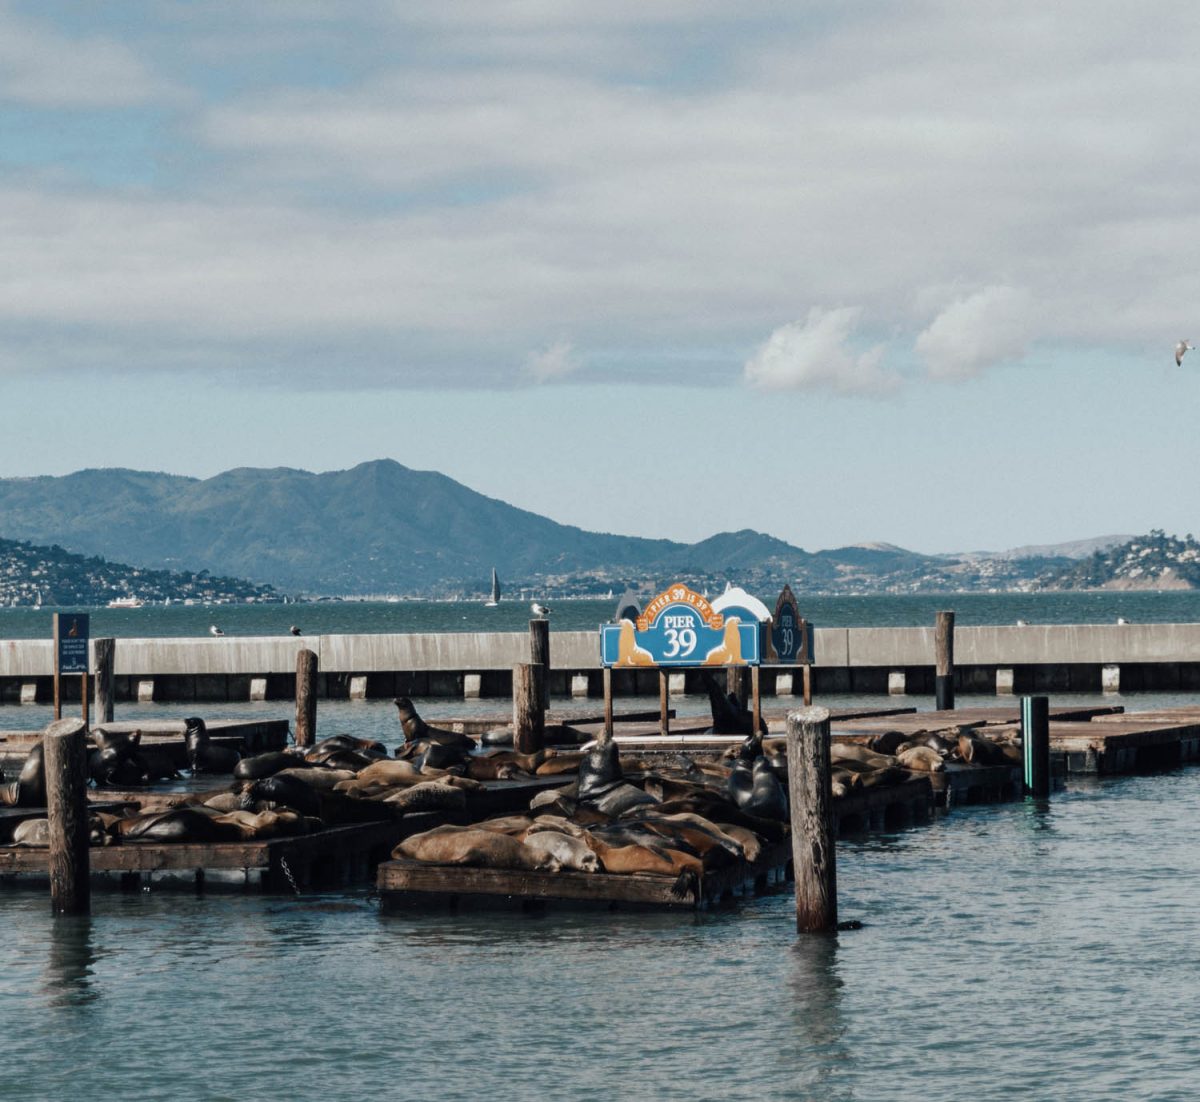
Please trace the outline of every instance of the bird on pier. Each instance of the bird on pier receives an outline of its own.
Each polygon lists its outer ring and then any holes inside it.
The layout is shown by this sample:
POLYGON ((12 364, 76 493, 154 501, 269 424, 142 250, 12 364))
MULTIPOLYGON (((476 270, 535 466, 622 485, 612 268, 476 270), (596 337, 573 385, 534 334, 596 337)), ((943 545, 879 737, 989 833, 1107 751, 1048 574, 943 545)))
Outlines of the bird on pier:
POLYGON ((1119 625, 1128 625, 1131 621, 1126 618, 1122 616, 1118 616, 1115 622, 1119 625))
POLYGON ((531 602, 530 608, 536 617, 545 617, 550 615, 551 609, 535 600, 531 602))
POLYGON ((1182 360, 1187 351, 1193 349, 1194 346, 1190 344, 1187 340, 1182 340, 1176 345, 1175 352, 1175 361, 1177 366, 1181 366, 1182 360))
POLYGON ((209 627, 210 635, 217 637, 224 636, 224 632, 221 628, 214 624, 209 627))
POLYGON ((302 634, 300 629, 297 625, 292 625, 289 630, 292 636, 299 636, 302 634))
POLYGON ((1019 619, 1015 622, 1017 626, 1028 626, 1028 621, 1024 619, 1019 619))

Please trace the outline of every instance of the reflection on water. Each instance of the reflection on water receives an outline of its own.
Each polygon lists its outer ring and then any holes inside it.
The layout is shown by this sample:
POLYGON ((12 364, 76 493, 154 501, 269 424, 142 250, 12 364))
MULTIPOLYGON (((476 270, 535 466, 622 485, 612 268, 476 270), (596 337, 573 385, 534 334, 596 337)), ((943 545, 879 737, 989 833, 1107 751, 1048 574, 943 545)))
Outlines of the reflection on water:
POLYGON ((47 1005, 56 1008, 84 1006, 97 1000, 100 996, 93 983, 93 972, 98 958, 93 946, 93 925, 90 916, 57 916, 50 921, 45 971, 41 991, 47 1005))
POLYGON ((796 1086, 803 1096, 825 1099, 852 1099, 857 1096, 845 1080, 851 1060, 845 1041, 845 1025, 842 1014, 841 991, 843 983, 838 970, 839 940, 835 935, 798 936, 787 952, 788 1016, 799 1049, 808 1051, 809 1058, 799 1065, 796 1086))

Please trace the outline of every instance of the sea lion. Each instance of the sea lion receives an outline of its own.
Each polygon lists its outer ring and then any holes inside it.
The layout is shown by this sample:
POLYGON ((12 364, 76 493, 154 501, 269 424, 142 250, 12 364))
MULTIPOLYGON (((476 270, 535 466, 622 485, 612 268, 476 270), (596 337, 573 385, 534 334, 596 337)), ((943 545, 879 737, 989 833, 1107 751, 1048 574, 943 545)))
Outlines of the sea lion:
POLYGON ((713 824, 727 836, 735 840, 741 845, 744 858, 749 862, 753 863, 758 861, 763 851, 763 841, 755 832, 741 825, 725 823, 713 824))
POLYGON ((554 756, 546 758, 535 770, 536 776, 553 776, 576 772, 586 755, 582 752, 576 751, 553 751, 554 756))
POLYGON ((320 817, 321 799, 316 791, 297 776, 284 776, 276 774, 250 782, 242 782, 242 808, 249 809, 259 802, 268 802, 283 805, 305 815, 320 817))
POLYGON ((268 751, 254 756, 241 758, 231 771, 235 780, 257 780, 286 769, 305 768, 310 764, 299 754, 288 751, 268 751))
POLYGON ((115 824, 114 832, 125 842, 217 842, 239 840, 240 832, 237 827, 219 821, 219 813, 212 810, 189 806, 126 817, 115 824))
POLYGON ((830 746, 830 756, 833 763, 847 767, 852 766, 854 762, 875 769, 884 768, 895 764, 893 756, 878 753, 867 748, 856 744, 833 741, 830 746))
MULTIPOLYGON (((712 734, 738 734, 751 735, 755 734, 752 713, 742 705, 735 694, 726 694, 721 690, 712 674, 706 670, 701 670, 701 681, 709 697, 712 720, 712 734)), ((761 719, 757 733, 764 735, 767 731, 767 726, 761 719)))
POLYGON ((867 747, 874 752, 885 755, 894 755, 901 744, 915 740, 916 735, 906 735, 903 731, 889 730, 874 736, 868 740, 867 747))
POLYGON ((286 809, 251 812, 244 810, 235 810, 216 817, 214 821, 237 830, 241 838, 248 840, 287 837, 307 833, 308 827, 307 820, 297 812, 286 809))
POLYGON ((913 771, 936 772, 945 772, 945 765, 941 755, 927 746, 918 745, 897 754, 897 762, 902 767, 913 771))
POLYGON ((583 840, 560 832, 546 830, 524 835, 523 844, 533 852, 546 855, 556 861, 561 869, 565 869, 592 873, 601 871, 601 864, 599 858, 583 840))
POLYGON ((320 791, 332 791, 337 784, 354 779, 355 774, 347 770, 340 770, 319 766, 303 766, 301 767, 291 767, 281 770, 271 775, 285 777, 294 777, 309 786, 320 791))
POLYGON ((510 836, 475 828, 440 827, 411 837, 399 843, 392 852, 392 856, 434 864, 504 869, 556 871, 559 866, 558 860, 548 853, 538 851, 510 836))
MULTIPOLYGON (((98 786, 121 787, 146 785, 159 778, 152 775, 151 765, 140 750, 141 732, 108 732, 98 727, 92 734, 97 745, 88 751, 88 769, 90 777, 98 786)), ((175 775, 174 767, 169 767, 171 776, 175 775)))
POLYGON ((634 785, 620 782, 589 798, 589 803, 602 814, 614 818, 627 814, 634 809, 644 809, 649 806, 656 806, 659 801, 634 785))
POLYGON ((400 697, 393 700, 398 710, 400 722, 407 742, 412 743, 427 741, 437 742, 448 748, 455 749, 465 754, 475 749, 475 740, 464 734, 434 727, 426 723, 418 714, 410 699, 406 697, 400 697))
POLYGON ((241 753, 233 748, 212 743, 204 720, 199 717, 190 717, 185 720, 185 739, 189 767, 193 775, 201 773, 231 773, 241 759, 241 753))
POLYGON ((550 830, 567 834, 573 837, 580 837, 587 832, 584 827, 567 818, 550 814, 546 814, 534 818, 525 833, 535 833, 542 830, 550 830))
MULTIPOLYGON (((445 774, 438 771, 421 772, 411 761, 386 759, 367 766, 356 774, 353 784, 358 785, 382 784, 391 785, 411 785, 438 778, 445 774)), ((344 786, 338 784, 337 790, 345 790, 344 786)))
POLYGON ((577 793, 579 800, 588 800, 603 794, 622 780, 622 775, 617 747, 615 741, 610 733, 602 733, 596 740, 592 748, 586 752, 578 767, 579 776, 577 793))
POLYGON ((988 740, 975 738, 964 733, 959 735, 957 748, 960 757, 965 763, 980 765, 1007 764, 1007 759, 1000 748, 988 740))
POLYGON ((17 779, 0 787, 0 804, 18 807, 45 807, 47 802, 45 779, 44 752, 43 743, 39 740, 26 757, 17 779))
POLYGON ((392 807, 397 813, 404 814, 417 812, 438 811, 462 812, 466 808, 466 795, 463 790, 438 781, 429 781, 398 789, 383 797, 383 801, 392 807))
POLYGON ((479 828, 520 837, 534 825, 535 820, 526 815, 516 814, 489 818, 476 824, 479 828))
POLYGON ((377 758, 389 756, 386 746, 381 741, 353 737, 347 734, 337 734, 318 741, 309 749, 316 751, 331 749, 340 749, 356 752, 377 758))
POLYGON ((41 848, 48 847, 50 843, 50 837, 49 822, 47 818, 35 818, 23 820, 15 827, 12 834, 11 845, 41 848))
POLYGON ((766 758, 760 756, 749 771, 749 777, 743 765, 739 762, 731 776, 730 792, 740 811, 758 818, 788 821, 787 797, 784 788, 766 758))
POLYGON ((468 758, 466 765, 466 776, 478 781, 497 780, 507 780, 530 775, 514 763, 472 756, 468 758))

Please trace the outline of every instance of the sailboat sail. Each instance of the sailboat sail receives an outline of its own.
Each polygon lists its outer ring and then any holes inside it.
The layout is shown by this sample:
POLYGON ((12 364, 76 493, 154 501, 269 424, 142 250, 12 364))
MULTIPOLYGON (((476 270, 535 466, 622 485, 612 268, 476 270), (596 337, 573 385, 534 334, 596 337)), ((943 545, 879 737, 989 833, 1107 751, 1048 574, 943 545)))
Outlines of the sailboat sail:
POLYGON ((501 594, 501 589, 496 569, 492 568, 492 573, 491 594, 489 600, 485 603, 485 607, 496 607, 499 602, 501 594))

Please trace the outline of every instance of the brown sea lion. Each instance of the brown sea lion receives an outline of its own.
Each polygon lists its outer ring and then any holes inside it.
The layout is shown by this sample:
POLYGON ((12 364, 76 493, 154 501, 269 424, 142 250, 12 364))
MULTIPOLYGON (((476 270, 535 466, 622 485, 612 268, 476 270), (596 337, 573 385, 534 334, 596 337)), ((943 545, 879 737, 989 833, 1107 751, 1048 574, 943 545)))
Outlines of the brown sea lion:
POLYGON ((433 864, 507 869, 555 871, 559 866, 558 861, 549 854, 536 851, 511 836, 474 828, 442 827, 407 838, 394 848, 391 856, 433 864))
POLYGON ((833 741, 830 747, 830 756, 833 763, 841 765, 847 763, 856 762, 877 769, 895 765, 894 759, 890 756, 878 753, 865 747, 854 744, 833 741))
POLYGON ((945 765, 941 755, 927 746, 918 745, 897 754, 897 762, 901 767, 912 771, 935 772, 945 772, 945 765))
POLYGON ((43 743, 39 740, 26 757, 17 779, 0 787, 0 804, 19 807, 45 807, 47 802, 46 793, 43 743))
POLYGON ((526 777, 531 775, 514 763, 473 756, 469 756, 466 762, 466 776, 476 781, 501 780, 510 780, 515 778, 526 777))
POLYGON ((965 763, 980 765, 986 765, 1007 764, 1007 758, 998 746, 989 740, 972 737, 964 733, 959 735, 957 748, 960 757, 965 763))
POLYGON ((534 770, 537 776, 550 776, 576 772, 585 756, 582 752, 568 751, 557 751, 554 756, 546 759, 534 770))
POLYGON ((761 838, 753 831, 741 825, 725 823, 715 824, 724 834, 741 844, 743 854, 746 860, 752 863, 757 862, 763 851, 763 843, 761 838))
POLYGON ((533 852, 546 855, 558 863, 558 868, 592 873, 601 871, 601 863, 595 852, 580 838, 554 831, 540 831, 524 835, 523 844, 533 852))
POLYGON ((232 772, 234 779, 255 780, 287 769, 304 768, 309 764, 302 755, 287 751, 269 751, 249 757, 244 757, 235 764, 232 772))
POLYGON ((535 820, 527 815, 517 815, 499 816, 487 819, 475 824, 481 829, 485 829, 520 837, 534 825, 535 820))

